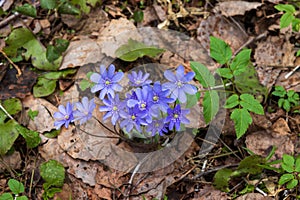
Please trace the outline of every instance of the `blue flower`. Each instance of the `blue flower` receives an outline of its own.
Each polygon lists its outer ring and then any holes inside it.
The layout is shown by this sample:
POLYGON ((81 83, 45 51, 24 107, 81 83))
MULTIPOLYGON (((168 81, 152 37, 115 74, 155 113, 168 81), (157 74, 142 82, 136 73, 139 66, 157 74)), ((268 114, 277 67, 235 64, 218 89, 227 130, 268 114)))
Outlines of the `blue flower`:
POLYGON ((140 111, 144 111, 148 114, 145 117, 145 121, 146 119, 147 123, 151 123, 152 119, 151 114, 149 113, 152 101, 151 100, 151 94, 152 88, 148 85, 146 85, 141 88, 137 88, 134 92, 134 98, 131 98, 127 100, 127 106, 130 108, 137 106, 140 111))
POLYGON ((74 121, 80 120, 80 124, 82 124, 84 123, 92 117, 92 113, 96 106, 94 102, 94 99, 89 100, 87 97, 83 97, 82 100, 82 104, 81 102, 77 102, 75 105, 77 110, 75 110, 73 116, 74 114, 74 121))
POLYGON ((147 125, 147 123, 142 119, 147 115, 146 111, 140 111, 137 105, 135 107, 131 108, 127 108, 127 113, 126 111, 122 111, 120 112, 120 116, 125 120, 121 121, 120 126, 123 130, 124 127, 126 131, 129 132, 135 127, 137 131, 141 132, 141 125, 147 125))
POLYGON ((166 113, 168 108, 169 108, 169 103, 171 103, 175 101, 175 99, 169 98, 170 90, 167 89, 163 90, 162 85, 158 81, 154 83, 153 86, 151 93, 150 93, 152 105, 151 106, 152 113, 156 113, 155 114, 154 116, 158 116, 157 115, 160 110, 166 113))
POLYGON ((147 80, 150 75, 149 73, 146 73, 143 75, 142 71, 139 71, 138 74, 134 71, 130 74, 128 74, 128 77, 130 81, 130 84, 135 87, 137 87, 149 84, 153 81, 150 80, 147 80))
POLYGON ((175 125, 175 128, 178 132, 180 129, 180 125, 181 123, 185 124, 189 124, 191 122, 184 116, 186 115, 190 112, 189 111, 188 109, 181 109, 181 108, 180 104, 177 104, 174 109, 169 108, 167 112, 168 116, 166 118, 165 123, 169 123, 169 130, 172 130, 174 127, 175 125))
POLYGON ((100 74, 96 73, 93 73, 90 78, 91 81, 97 84, 91 88, 91 92, 94 93, 98 91, 100 91, 99 99, 103 100, 106 94, 110 94, 113 98, 115 95, 114 91, 120 91, 123 89, 122 87, 118 82, 123 78, 124 74, 123 72, 119 72, 115 73, 115 66, 112 64, 111 64, 108 69, 107 71, 104 65, 101 65, 100 68, 100 74))
POLYGON ((65 125, 66 128, 68 128, 70 121, 71 123, 74 119, 73 114, 73 105, 69 102, 68 101, 66 107, 62 106, 64 105, 59 105, 58 110, 59 108, 59 112, 55 112, 53 116, 56 120, 54 123, 54 127, 55 126, 57 130, 61 128, 62 125, 65 125))
POLYGON ((195 75, 195 73, 193 72, 189 72, 186 74, 184 74, 184 68, 181 64, 177 69, 176 71, 176 75, 175 75, 169 70, 165 71, 164 74, 165 78, 171 81, 163 84, 163 88, 168 89, 171 91, 171 97, 176 99, 178 98, 181 103, 185 103, 187 99, 186 97, 186 93, 193 95, 194 94, 197 92, 197 88, 194 86, 190 84, 187 83, 192 80, 195 75))
POLYGON ((120 101, 119 96, 120 95, 116 94, 114 99, 111 95, 108 95, 108 99, 103 99, 103 104, 104 102, 105 106, 100 106, 99 110, 102 112, 102 111, 106 111, 106 113, 103 117, 103 120, 105 120, 110 117, 111 117, 111 121, 113 125, 116 125, 117 120, 120 118, 120 112, 125 106, 124 102, 120 101))
POLYGON ((163 119, 154 119, 152 122, 152 123, 147 126, 147 131, 152 133, 152 136, 155 136, 158 132, 160 136, 163 136, 165 131, 166 134, 169 131, 166 128, 165 123, 165 119, 161 118, 163 119))

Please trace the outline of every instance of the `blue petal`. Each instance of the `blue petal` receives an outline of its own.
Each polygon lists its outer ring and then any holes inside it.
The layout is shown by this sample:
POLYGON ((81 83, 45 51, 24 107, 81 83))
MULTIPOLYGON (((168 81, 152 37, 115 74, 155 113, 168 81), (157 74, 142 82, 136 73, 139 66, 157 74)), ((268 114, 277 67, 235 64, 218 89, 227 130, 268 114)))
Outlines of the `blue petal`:
POLYGON ((54 123, 54 127, 55 126, 57 130, 60 129, 63 124, 65 124, 65 121, 63 120, 59 121, 55 121, 54 123))
POLYGON ((99 97, 102 101, 107 93, 107 88, 106 87, 102 89, 99 95, 99 97))
POLYGON ((185 92, 192 95, 196 93, 197 92, 197 88, 194 86, 190 84, 185 84, 182 89, 185 91, 183 92, 185 92))
POLYGON ((123 78, 124 74, 123 72, 118 72, 112 77, 112 81, 114 82, 118 82, 123 78))
POLYGON ((190 122, 186 117, 182 116, 181 118, 181 122, 184 124, 189 124, 190 122))
POLYGON ((91 88, 91 92, 94 93, 103 89, 104 87, 104 85, 102 84, 97 84, 91 88))
POLYGON ((103 120, 105 120, 110 117, 112 116, 112 112, 108 112, 103 116, 103 120))
POLYGON ((195 73, 193 72, 188 72, 184 77, 183 81, 188 82, 192 80, 193 80, 193 79, 195 75, 195 73))
POLYGON ((100 75, 103 77, 107 77, 107 73, 105 65, 100 65, 100 75))
POLYGON ((185 103, 187 100, 186 95, 183 90, 178 90, 178 98, 181 103, 185 103))
POLYGON ((111 120, 113 125, 115 125, 119 117, 120 116, 116 113, 115 112, 112 116, 111 120))
POLYGON ((166 70, 164 73, 165 78, 170 81, 172 82, 176 82, 177 81, 175 75, 173 74, 174 73, 169 70, 166 70))
POLYGON ((100 112, 110 111, 113 109, 111 107, 107 106, 100 106, 99 109, 100 112))
POLYGON ((59 105, 58 108, 60 112, 64 115, 66 115, 67 114, 66 109, 63 105, 59 105))
POLYGON ((120 85, 116 83, 115 85, 114 83, 111 87, 113 90, 118 91, 122 91, 123 87, 120 85))
POLYGON ((64 119, 65 115, 60 112, 55 112, 53 115, 54 118, 59 119, 64 119))
POLYGON ((95 83, 99 83, 102 77, 101 78, 100 74, 96 73, 93 73, 90 78, 91 81, 95 83))
POLYGON ((130 99, 128 100, 127 101, 127 106, 131 108, 138 104, 138 101, 134 99, 130 99))
POLYGON ((115 67, 112 63, 110 66, 109 64, 108 72, 107 76, 110 78, 112 78, 114 75, 115 71, 115 67))
POLYGON ((180 121, 179 120, 175 122, 175 128, 178 132, 180 129, 180 121))
POLYGON ((181 64, 180 67, 179 65, 176 71, 176 76, 177 80, 181 80, 184 76, 184 68, 181 64))

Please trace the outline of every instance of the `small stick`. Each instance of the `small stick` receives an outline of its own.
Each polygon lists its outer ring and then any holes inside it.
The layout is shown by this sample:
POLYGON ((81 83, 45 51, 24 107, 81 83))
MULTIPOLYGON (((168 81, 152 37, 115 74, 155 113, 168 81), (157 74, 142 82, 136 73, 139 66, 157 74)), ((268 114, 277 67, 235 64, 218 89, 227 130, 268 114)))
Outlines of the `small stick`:
POLYGON ((291 71, 285 75, 285 79, 287 79, 295 73, 300 67, 300 65, 297 66, 291 71))
POLYGON ((6 110, 0 103, 0 108, 10 119, 15 120, 6 110))
POLYGON ((0 23, 0 28, 7 25, 8 23, 16 18, 20 15, 17 11, 16 13, 15 13, 12 15, 8 17, 2 21, 0 23))
POLYGON ((19 67, 10 59, 2 49, 0 49, 0 53, 2 53, 4 57, 8 60, 11 65, 14 65, 12 66, 16 69, 18 74, 17 73, 17 77, 21 76, 22 74, 22 73, 19 67))

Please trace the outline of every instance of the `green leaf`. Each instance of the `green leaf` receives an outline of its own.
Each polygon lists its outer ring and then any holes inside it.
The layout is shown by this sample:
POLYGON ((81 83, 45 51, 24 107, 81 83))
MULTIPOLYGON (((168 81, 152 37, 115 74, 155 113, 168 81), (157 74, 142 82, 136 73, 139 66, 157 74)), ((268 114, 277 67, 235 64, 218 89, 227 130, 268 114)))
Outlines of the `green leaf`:
POLYGON ((295 161, 294 157, 290 155, 284 154, 282 158, 282 167, 285 171, 289 172, 293 172, 294 171, 293 167, 294 168, 295 161))
POLYGON ((244 135, 247 130, 249 126, 252 122, 252 120, 251 116, 247 110, 248 109, 243 108, 241 109, 233 109, 235 110, 231 113, 230 118, 234 121, 237 138, 238 139, 244 135))
POLYGON ((279 11, 283 11, 291 13, 295 13, 295 11, 296 11, 294 6, 289 4, 279 4, 275 6, 274 7, 279 11))
POLYGON ((203 109, 205 122, 208 123, 214 118, 217 113, 219 109, 219 96, 217 92, 218 91, 212 90, 210 91, 206 91, 204 95, 203 102, 203 109))
POLYGON ((154 46, 148 46, 143 43, 137 41, 130 38, 128 41, 128 43, 121 46, 115 51, 115 55, 122 60, 131 62, 136 60, 140 57, 147 56, 154 57, 161 53, 165 51, 164 49, 161 49, 154 46))
POLYGON ((13 194, 19 194, 24 192, 25 190, 23 183, 20 182, 14 179, 10 179, 8 182, 8 185, 13 194))
POLYGON ((300 158, 299 155, 296 159, 295 166, 295 170, 296 172, 300 172, 300 158))
POLYGON ((188 108, 191 108, 196 105, 200 98, 200 93, 198 92, 194 95, 186 94, 187 95, 187 99, 186 106, 184 107, 188 108))
POLYGON ((81 80, 79 84, 79 88, 83 91, 87 90, 86 89, 91 87, 91 82, 85 79, 81 80))
POLYGON ((40 0, 40 4, 43 9, 53 9, 58 6, 57 1, 58 0, 40 0))
POLYGON ((288 13, 283 14, 280 19, 280 27, 281 29, 289 26, 295 18, 295 17, 292 13, 286 12, 288 13))
POLYGON ((286 90, 282 87, 284 86, 275 86, 275 91, 272 92, 272 95, 280 97, 284 97, 286 94, 286 90))
POLYGON ((56 60, 61 56, 62 56, 62 53, 67 49, 69 45, 69 41, 68 40, 60 39, 56 39, 55 42, 55 46, 51 45, 50 45, 47 47, 46 56, 49 62, 52 62, 56 60))
POLYGON ((233 172, 232 176, 238 175, 239 176, 247 174, 251 174, 253 175, 257 174, 261 174, 263 169, 264 168, 260 166, 263 165, 266 163, 266 160, 262 157, 258 155, 252 155, 245 158, 240 162, 237 170, 233 172))
POLYGON ((296 179, 292 179, 294 180, 289 181, 286 186, 287 186, 287 189, 291 189, 295 188, 298 184, 298 180, 296 179))
POLYGON ((26 142, 27 147, 29 148, 33 148, 37 147, 40 143, 41 142, 41 138, 39 137, 39 133, 35 131, 30 130, 20 125, 16 126, 16 128, 18 130, 19 134, 21 134, 25 140, 26 142))
POLYGON ((230 177, 232 173, 232 170, 230 169, 225 168, 223 169, 222 169, 216 172, 215 176, 214 174, 214 179, 213 183, 216 189, 218 189, 224 192, 228 192, 230 191, 229 188, 229 183, 230 177))
POLYGON ((12 99, 8 99, 3 102, 3 106, 9 114, 13 115, 19 113, 22 109, 22 104, 20 100, 16 98, 10 98, 12 99))
POLYGON ((64 182, 65 176, 65 169, 63 165, 57 161, 55 160, 50 160, 46 162, 41 164, 40 169, 40 174, 45 181, 47 183, 51 185, 51 186, 62 187, 64 182))
POLYGON ((31 120, 35 120, 33 119, 38 115, 39 111, 38 110, 34 111, 33 111, 30 109, 29 108, 28 115, 31 120))
POLYGON ((16 197, 16 200, 28 200, 28 197, 24 196, 20 196, 16 197))
POLYGON ((285 100, 284 98, 280 98, 278 101, 278 105, 281 109, 283 106, 283 104, 285 100))
POLYGON ((72 75, 76 73, 77 70, 75 69, 68 69, 66 70, 54 72, 50 72, 46 73, 41 76, 39 76, 47 79, 54 80, 62 78, 66 78, 68 75, 72 75))
POLYGON ((292 30, 296 32, 299 32, 300 28, 300 19, 298 18, 294 18, 292 22, 292 30))
POLYGON ((232 71, 228 68, 218 68, 216 71, 220 76, 224 78, 231 79, 233 76, 232 71))
POLYGON ((228 109, 232 108, 237 107, 235 106, 239 105, 239 96, 236 94, 231 95, 226 101, 226 103, 224 107, 225 108, 230 108, 228 109))
POLYGON ((232 51, 229 45, 222 40, 218 38, 211 36, 210 39, 210 53, 211 57, 217 61, 218 63, 223 64, 227 63, 231 58, 232 54, 232 51))
POLYGON ((2 193, 4 194, 0 195, 0 200, 14 200, 12 194, 8 193, 2 193))
POLYGON ((46 189, 47 197, 53 198, 55 194, 60 192, 63 190, 60 188, 51 188, 47 190, 46 189))
POLYGON ((13 121, 14 120, 10 120, 4 124, 0 124, 0 155, 3 155, 7 153, 8 151, 13 145, 15 141, 19 135, 18 131, 16 130, 17 122, 13 121))
POLYGON ((44 133, 44 136, 50 138, 54 138, 59 135, 60 131, 61 130, 52 130, 52 131, 44 133))
POLYGON ((57 80, 45 79, 47 78, 40 77, 37 82, 34 86, 33 89, 33 93, 34 97, 43 97, 47 96, 51 94, 55 91, 56 85, 57 80))
POLYGON ((282 108, 283 107, 288 113, 290 111, 291 107, 290 102, 289 101, 285 99, 283 102, 282 108))
POLYGON ((281 185, 285 184, 285 183, 289 182, 289 181, 294 179, 294 175, 292 174, 283 174, 280 178, 278 183, 281 185))
POLYGON ((95 6, 97 2, 101 2, 101 0, 71 0, 71 2, 75 5, 79 5, 81 10, 86 14, 88 14, 90 11, 90 6, 88 6, 88 4, 94 7, 95 6))
POLYGON ((215 86, 215 79, 214 77, 208 69, 207 67, 200 63, 198 62, 192 61, 191 60, 190 65, 192 69, 195 73, 195 77, 200 83, 204 88, 207 88, 215 86))
POLYGON ((230 63, 230 67, 233 72, 233 75, 236 76, 237 76, 246 71, 248 64, 249 66, 250 60, 251 50, 249 49, 244 49, 236 55, 232 62, 230 63))
POLYGON ((144 12, 142 11, 135 11, 133 15, 133 18, 135 22, 139 22, 138 23, 143 21, 144 17, 144 12))
POLYGON ((25 3, 25 4, 21 6, 18 6, 14 9, 18 12, 24 15, 26 15, 34 18, 37 17, 37 12, 35 7, 34 6, 27 3, 25 3))
POLYGON ((297 57, 300 56, 300 50, 298 50, 296 54, 297 57))
POLYGON ((58 12, 62 14, 78 15, 82 14, 81 13, 81 11, 75 6, 69 2, 65 2, 61 4, 60 5, 58 8, 58 12))
POLYGON ((6 41, 7 46, 4 48, 4 52, 9 56, 12 57, 16 57, 18 50, 22 47, 26 49, 26 51, 24 55, 26 60, 28 60, 31 56, 32 65, 37 68, 41 70, 57 70, 59 67, 62 60, 62 56, 54 62, 49 62, 46 57, 46 49, 41 44, 30 31, 26 28, 17 28, 19 29, 14 29, 9 36, 6 41))
POLYGON ((240 105, 244 108, 245 108, 250 111, 254 113, 262 115, 264 114, 264 110, 262 106, 259 101, 255 99, 253 95, 247 94, 243 94, 240 96, 241 102, 240 100, 240 105))

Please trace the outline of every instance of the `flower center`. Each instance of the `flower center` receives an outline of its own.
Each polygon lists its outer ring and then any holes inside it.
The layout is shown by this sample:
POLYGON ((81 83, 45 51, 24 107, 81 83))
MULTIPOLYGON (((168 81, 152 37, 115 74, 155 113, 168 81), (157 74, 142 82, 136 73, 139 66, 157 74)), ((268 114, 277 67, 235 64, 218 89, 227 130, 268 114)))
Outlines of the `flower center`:
POLYGON ((105 85, 109 85, 110 83, 109 79, 108 81, 107 79, 105 82, 105 85))
POLYGON ((173 116, 176 120, 179 116, 179 115, 175 113, 173 116))
POLYGON ((156 101, 160 100, 159 99, 159 98, 156 94, 154 97, 153 95, 153 100, 156 101))
POLYGON ((134 116, 133 114, 131 117, 132 120, 135 120, 136 118, 135 114, 134 116))
POLYGON ((146 106, 145 102, 144 104, 143 102, 141 105, 141 108, 145 108, 146 106))
POLYGON ((65 118, 67 121, 69 119, 69 115, 65 115, 64 119, 65 118))
POLYGON ((117 110, 117 106, 113 106, 113 111, 116 111, 117 110))
POLYGON ((159 123, 156 123, 155 126, 157 128, 160 126, 159 123))
POLYGON ((177 85, 179 88, 183 86, 183 84, 180 80, 179 82, 178 80, 177 85))
POLYGON ((140 80, 139 80, 137 80, 135 81, 138 86, 141 82, 140 80))

